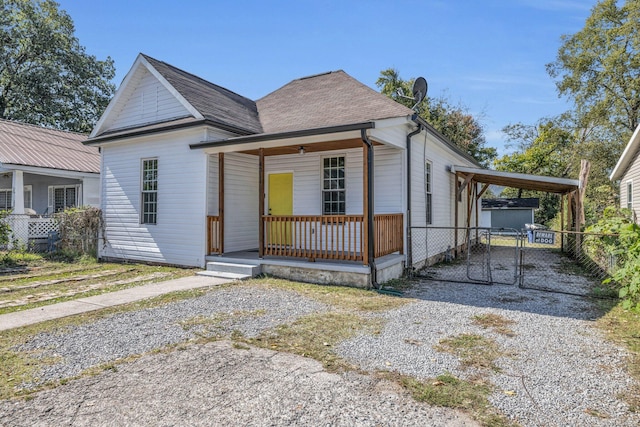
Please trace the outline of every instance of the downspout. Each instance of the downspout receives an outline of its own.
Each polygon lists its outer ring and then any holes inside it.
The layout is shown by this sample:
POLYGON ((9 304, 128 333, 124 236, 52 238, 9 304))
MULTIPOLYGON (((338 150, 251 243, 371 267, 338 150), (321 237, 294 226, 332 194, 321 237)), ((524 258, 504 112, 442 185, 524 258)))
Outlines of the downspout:
POLYGON ((361 129, 361 138, 367 147, 367 167, 368 171, 367 180, 367 191, 369 196, 367 201, 368 213, 367 223, 368 249, 368 254, 371 282, 371 287, 378 287, 376 273, 377 273, 375 263, 375 247, 374 208, 374 176, 373 169, 374 165, 373 156, 373 144, 368 138, 366 129, 361 129))
POLYGON ((411 199, 411 138, 422 131, 422 125, 415 120, 415 114, 411 119, 418 124, 417 129, 407 134, 406 138, 407 162, 407 205, 406 216, 407 222, 406 226, 407 246, 407 265, 405 268, 406 274, 410 277, 413 271, 412 252, 412 246, 411 223, 412 225, 411 208, 412 204, 411 199))

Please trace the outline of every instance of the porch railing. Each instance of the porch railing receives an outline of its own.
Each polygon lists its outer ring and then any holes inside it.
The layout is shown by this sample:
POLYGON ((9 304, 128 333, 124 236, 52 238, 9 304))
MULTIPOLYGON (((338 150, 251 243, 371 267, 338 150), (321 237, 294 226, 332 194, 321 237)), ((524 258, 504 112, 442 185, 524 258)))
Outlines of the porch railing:
POLYGON ((207 216, 207 238, 208 254, 218 254, 222 252, 222 237, 220 224, 220 220, 219 216, 207 216))
MULTIPOLYGON (((284 216, 264 215, 263 220, 265 229, 263 255, 317 259, 325 259, 355 261, 362 261, 364 253, 364 215, 296 215, 284 216)), ((403 253, 403 215, 399 213, 374 215, 375 249, 375 258, 396 252, 403 253)), ((221 253, 222 239, 219 216, 208 216, 208 249, 210 254, 221 253)))
POLYGON ((375 246, 374 257, 379 257, 396 252, 403 253, 403 238, 404 234, 403 229, 403 215, 398 213, 394 214, 380 214, 374 215, 375 246))

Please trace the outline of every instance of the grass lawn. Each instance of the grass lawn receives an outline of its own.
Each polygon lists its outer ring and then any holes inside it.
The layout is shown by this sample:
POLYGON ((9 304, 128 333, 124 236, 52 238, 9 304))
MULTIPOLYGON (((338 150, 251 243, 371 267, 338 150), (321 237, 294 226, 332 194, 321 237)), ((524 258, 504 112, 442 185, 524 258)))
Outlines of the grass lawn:
POLYGON ((91 258, 82 258, 74 260, 62 259, 46 255, 17 252, 0 252, 0 314, 26 309, 123 289, 176 278, 193 275, 195 270, 181 268, 130 263, 100 263, 91 258))

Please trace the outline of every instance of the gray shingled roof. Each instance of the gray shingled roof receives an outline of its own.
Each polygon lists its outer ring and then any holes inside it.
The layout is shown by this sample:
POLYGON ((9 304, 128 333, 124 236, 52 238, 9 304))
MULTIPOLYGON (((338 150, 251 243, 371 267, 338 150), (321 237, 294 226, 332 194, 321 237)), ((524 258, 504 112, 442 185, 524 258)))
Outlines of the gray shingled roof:
POLYGON ((250 134, 263 132, 261 126, 255 102, 251 100, 175 67, 171 65, 142 54, 145 59, 200 113, 209 121, 233 128, 240 132, 250 134))
POLYGON ((87 135, 76 133, 56 130, 0 119, 0 163, 7 165, 27 166, 70 171, 100 173, 100 154, 96 147, 85 146, 82 142, 86 140, 87 135))
POLYGON ((260 120, 265 133, 274 133, 306 129, 311 129, 367 122, 374 120, 411 115, 413 111, 361 83, 343 71, 340 70, 294 80, 257 101, 260 120))

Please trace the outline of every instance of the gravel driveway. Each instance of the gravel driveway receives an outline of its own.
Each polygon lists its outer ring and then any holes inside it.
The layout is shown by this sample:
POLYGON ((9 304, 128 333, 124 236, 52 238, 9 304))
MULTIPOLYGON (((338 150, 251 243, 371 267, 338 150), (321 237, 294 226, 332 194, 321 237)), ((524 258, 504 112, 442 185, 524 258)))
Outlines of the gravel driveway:
MULTIPOLYGON (((198 333, 197 328, 184 328, 180 321, 235 312, 221 321, 215 333, 223 337, 238 329, 248 338, 277 325, 289 323, 302 316, 333 308, 291 291, 258 288, 241 284, 232 288, 215 289, 203 296, 155 308, 119 314, 57 334, 41 334, 25 345, 25 349, 46 349, 45 354, 61 357, 61 362, 40 373, 43 380, 73 377, 87 368, 133 354, 148 353, 133 362, 120 364, 96 376, 74 380, 54 389, 40 392, 30 400, 0 401, 0 426, 44 425, 353 425, 360 426, 393 425, 466 426, 477 425, 464 414, 415 402, 396 384, 368 375, 353 373, 327 374, 318 362, 299 356, 220 341, 204 344, 179 345, 169 352, 154 353, 149 351, 189 340, 198 333)), ((391 370, 426 380, 447 372, 466 379, 479 373, 461 368, 457 357, 433 349, 441 339, 461 334, 479 334, 494 339, 507 355, 497 361, 500 370, 486 374, 495 386, 491 401, 504 415, 524 426, 640 426, 639 414, 632 414, 618 396, 630 387, 632 380, 624 371, 625 351, 605 341, 592 322, 599 314, 592 299, 521 289, 514 287, 425 282, 416 284, 406 295, 413 299, 401 308, 367 315, 381 317, 386 324, 378 335, 360 335, 339 344, 335 349, 340 356, 366 370, 391 370), (510 319, 513 334, 505 335, 474 325, 472 317, 489 313, 510 319)))

